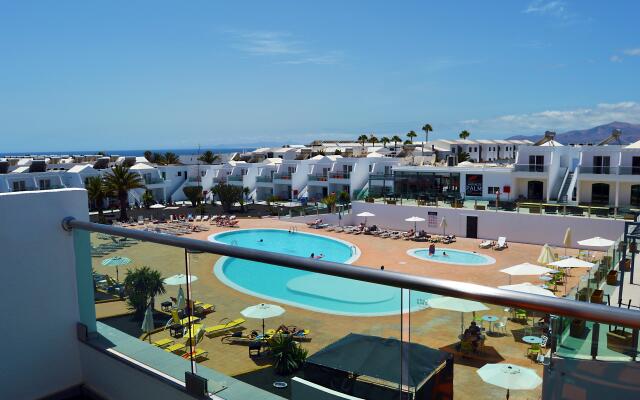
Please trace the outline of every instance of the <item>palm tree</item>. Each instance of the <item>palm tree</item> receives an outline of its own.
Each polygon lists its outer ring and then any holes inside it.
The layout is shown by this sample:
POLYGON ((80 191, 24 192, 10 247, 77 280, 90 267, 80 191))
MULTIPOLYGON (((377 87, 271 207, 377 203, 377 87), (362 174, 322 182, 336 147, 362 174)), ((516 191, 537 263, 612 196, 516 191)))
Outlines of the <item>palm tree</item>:
POLYGON ((152 162, 156 164, 163 165, 167 164, 165 158, 162 154, 158 153, 153 153, 152 157, 152 162))
POLYGON ((383 144, 383 145, 386 149, 386 145, 390 142, 390 139, 387 137, 385 136, 380 139, 381 144, 382 142, 383 144))
POLYGON ((460 132, 459 137, 464 140, 468 138, 470 136, 470 132, 466 131, 468 130, 464 130, 460 132))
POLYGON ((429 132, 433 131, 432 127, 431 125, 427 123, 421 128, 425 133, 425 145, 422 146, 422 152, 424 156, 424 147, 428 141, 428 136, 429 132))
POLYGON ((178 164, 180 164, 179 158, 175 153, 171 152, 166 152, 164 156, 165 161, 167 165, 178 164))
POLYGON ((104 199, 108 196, 108 192, 103 181, 101 177, 97 176, 88 178, 85 187, 89 200, 94 204, 98 211, 98 219, 100 223, 104 223, 103 207, 104 199))
POLYGON ((368 141, 373 145, 371 146, 375 146, 375 143, 379 141, 377 137, 375 135, 371 134, 369 138, 368 137, 368 141))
POLYGON ((215 155, 212 151, 208 150, 207 149, 198 159, 198 160, 205 163, 210 165, 219 160, 221 158, 217 155, 215 155))
POLYGON ((127 296, 127 302, 130 308, 135 311, 135 317, 141 319, 149 305, 153 306, 155 296, 165 293, 163 278, 159 271, 150 269, 147 265, 133 270, 128 270, 124 282, 124 289, 127 296))
POLYGON ((394 148, 396 148, 398 142, 402 142, 402 140, 398 135, 394 135, 390 140, 394 143, 394 148))
POLYGON ((365 144, 365 143, 368 139, 367 135, 363 134, 364 135, 360 135, 357 140, 359 141, 364 148, 365 144))
POLYGON ((417 137, 417 133, 416 135, 415 131, 411 130, 412 131, 408 132, 406 136, 409 138, 409 141, 412 145, 413 141, 413 138, 417 137))
POLYGON ((130 172, 128 167, 121 165, 116 165, 112 170, 105 175, 104 179, 104 183, 109 193, 118 198, 120 205, 120 221, 127 221, 128 194, 130 190, 142 188, 146 188, 143 179, 136 173, 130 172))

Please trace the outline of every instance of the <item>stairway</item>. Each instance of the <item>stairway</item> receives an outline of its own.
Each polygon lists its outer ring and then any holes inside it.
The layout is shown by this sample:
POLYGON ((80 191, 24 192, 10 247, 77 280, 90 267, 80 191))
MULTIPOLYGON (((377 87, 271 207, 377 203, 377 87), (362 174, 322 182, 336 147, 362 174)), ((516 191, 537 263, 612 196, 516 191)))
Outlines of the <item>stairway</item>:
POLYGON ((569 171, 564 181, 558 194, 558 203, 561 204, 566 204, 568 201, 568 197, 567 193, 571 184, 574 175, 574 171, 569 171))

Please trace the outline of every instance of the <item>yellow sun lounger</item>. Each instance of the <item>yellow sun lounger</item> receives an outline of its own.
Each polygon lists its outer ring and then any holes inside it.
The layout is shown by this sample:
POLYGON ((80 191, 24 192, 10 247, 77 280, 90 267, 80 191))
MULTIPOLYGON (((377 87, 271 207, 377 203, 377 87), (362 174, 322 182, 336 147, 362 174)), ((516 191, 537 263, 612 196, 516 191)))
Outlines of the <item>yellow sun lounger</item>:
POLYGON ((206 335, 212 335, 225 332, 231 329, 238 327, 246 321, 242 318, 239 318, 228 322, 224 324, 220 324, 204 328, 206 335))
POLYGON ((199 311, 200 312, 210 312, 215 311, 214 305, 212 304, 204 303, 200 301, 194 301, 194 309, 199 311))
POLYGON ((186 343, 178 343, 174 344, 163 349, 168 352, 175 353, 182 351, 184 351, 185 347, 186 347, 186 343))
POLYGON ((163 348, 175 342, 173 341, 175 340, 168 338, 164 338, 166 339, 161 339, 153 342, 152 345, 156 346, 157 347, 163 348))

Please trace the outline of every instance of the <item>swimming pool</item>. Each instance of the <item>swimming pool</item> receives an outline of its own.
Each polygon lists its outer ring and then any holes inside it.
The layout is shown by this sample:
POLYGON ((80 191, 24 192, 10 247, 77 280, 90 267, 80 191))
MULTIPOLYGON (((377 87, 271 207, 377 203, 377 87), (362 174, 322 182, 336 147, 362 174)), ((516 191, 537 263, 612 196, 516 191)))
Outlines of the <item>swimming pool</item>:
POLYGON ((410 249, 406 252, 411 256, 421 259, 440 263, 473 266, 481 266, 493 264, 497 261, 493 258, 486 255, 473 252, 446 248, 436 248, 435 254, 433 256, 429 256, 427 248, 410 249), (442 253, 446 252, 446 256, 442 253))
MULTIPOLYGON (((257 262, 227 257, 223 257, 214 265, 214 274, 225 284, 239 291, 258 297, 315 311, 333 314, 365 316, 374 316, 396 314, 400 312, 401 290, 397 288, 304 271, 257 262)), ((322 254, 322 260, 346 263, 353 263, 360 255, 360 250, 355 246, 345 241, 314 234, 297 232, 292 234, 285 230, 275 229, 244 229, 225 232, 209 236, 210 241, 304 257, 322 254)), ((402 293, 405 309, 413 311, 425 308, 426 300, 432 296, 425 293, 411 292, 411 303, 406 290, 402 293)))

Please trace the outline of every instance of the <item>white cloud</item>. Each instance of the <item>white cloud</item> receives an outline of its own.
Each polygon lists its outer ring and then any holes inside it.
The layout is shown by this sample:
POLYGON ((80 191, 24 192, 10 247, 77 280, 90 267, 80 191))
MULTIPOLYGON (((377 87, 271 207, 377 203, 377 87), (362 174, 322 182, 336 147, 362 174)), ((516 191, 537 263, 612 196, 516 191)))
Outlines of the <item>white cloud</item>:
POLYGON ((609 59, 610 61, 615 63, 619 63, 623 61, 623 58, 617 55, 612 55, 609 59))
POLYGON ((555 130, 559 132, 576 129, 582 129, 617 121, 640 123, 640 103, 631 101, 615 103, 602 103, 590 108, 580 108, 569 110, 550 110, 532 113, 504 115, 488 119, 461 121, 458 126, 462 129, 471 125, 480 133, 503 133, 522 134, 539 133, 548 130, 555 130))
POLYGON ((563 17, 567 15, 566 4, 562 1, 550 1, 536 0, 529 4, 527 8, 522 12, 530 14, 547 15, 551 15, 557 17, 563 17))
POLYGON ((334 51, 324 54, 319 54, 307 48, 306 44, 302 41, 295 39, 290 33, 273 31, 225 31, 234 37, 234 42, 233 47, 240 51, 253 56, 265 56, 276 57, 280 59, 277 63, 295 65, 304 64, 316 64, 320 65, 335 64, 339 62, 341 53, 334 51))
POLYGON ((623 51, 624 54, 630 56, 640 56, 640 48, 634 48, 632 49, 627 49, 623 51))

